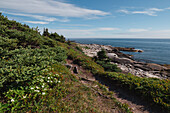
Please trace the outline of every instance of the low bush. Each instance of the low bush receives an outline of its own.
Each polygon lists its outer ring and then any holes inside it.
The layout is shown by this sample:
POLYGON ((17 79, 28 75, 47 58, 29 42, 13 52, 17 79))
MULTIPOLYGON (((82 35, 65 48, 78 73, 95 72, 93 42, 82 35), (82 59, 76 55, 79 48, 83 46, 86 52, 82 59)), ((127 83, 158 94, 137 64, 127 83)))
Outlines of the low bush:
POLYGON ((121 72, 121 69, 116 66, 118 65, 114 64, 109 63, 111 62, 97 60, 96 63, 100 65, 104 68, 105 71, 114 72, 121 72))
POLYGON ((106 72, 102 73, 97 73, 96 75, 108 80, 110 80, 113 84, 115 83, 120 86, 124 88, 134 92, 143 98, 144 98, 149 101, 155 105, 159 106, 160 107, 164 110, 170 110, 170 97, 169 93, 170 91, 169 87, 170 85, 170 81, 168 80, 163 80, 152 78, 141 78, 130 74, 128 75, 122 74, 120 73, 106 72))

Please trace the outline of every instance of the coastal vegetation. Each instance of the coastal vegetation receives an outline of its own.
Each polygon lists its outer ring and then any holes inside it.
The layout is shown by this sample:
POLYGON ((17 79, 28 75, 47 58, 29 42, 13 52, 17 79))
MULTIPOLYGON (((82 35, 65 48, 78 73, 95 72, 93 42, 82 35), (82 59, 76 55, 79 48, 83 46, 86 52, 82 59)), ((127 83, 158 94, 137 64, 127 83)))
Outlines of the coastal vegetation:
POLYGON ((126 112, 130 112, 130 110, 126 104, 122 104, 113 97, 109 91, 105 90, 104 86, 96 82, 95 84, 101 87, 96 89, 88 87, 80 82, 79 78, 71 73, 64 65, 66 62, 67 58, 72 58, 76 62, 80 64, 85 68, 91 70, 104 70, 101 66, 92 61, 92 59, 84 55, 78 50, 74 47, 69 46, 65 40, 64 36, 60 35, 56 33, 49 33, 48 29, 44 29, 42 36, 37 28, 31 28, 25 24, 23 25, 13 20, 9 20, 0 13, 0 92, 0 112, 65 112, 103 112, 110 108, 114 106, 117 111, 126 112), (95 93, 94 90, 100 90, 101 93, 106 94, 112 96, 108 99, 101 99, 100 105, 98 99, 100 95, 95 93), (104 109, 100 106, 108 107, 104 109), (105 104, 101 104, 105 101, 105 104))
POLYGON ((123 104, 119 102, 113 97, 113 93, 107 90, 104 85, 97 82, 92 83, 100 88, 93 88, 83 84, 80 82, 80 78, 71 72, 64 64, 69 60, 73 61, 73 63, 81 67, 85 70, 97 77, 99 77, 113 84, 116 84, 126 90, 131 91, 143 98, 151 104, 160 108, 164 111, 170 110, 170 97, 169 92, 170 80, 163 80, 152 78, 142 78, 129 74, 123 74, 119 68, 114 64, 110 64, 109 59, 105 55, 104 49, 98 53, 98 58, 94 59, 87 56, 82 52, 81 48, 76 45, 76 43, 70 41, 66 41, 64 36, 56 33, 49 33, 46 27, 42 35, 37 28, 31 28, 27 25, 19 23, 13 20, 9 20, 0 13, 0 92, 0 112, 37 112, 35 111, 44 112, 105 112, 100 105, 106 101, 104 107, 115 107, 116 110, 120 112, 131 112, 127 104, 123 104), (105 95, 109 96, 109 99, 104 99, 99 102, 99 94, 105 95), (102 93, 94 93, 99 91, 102 93))

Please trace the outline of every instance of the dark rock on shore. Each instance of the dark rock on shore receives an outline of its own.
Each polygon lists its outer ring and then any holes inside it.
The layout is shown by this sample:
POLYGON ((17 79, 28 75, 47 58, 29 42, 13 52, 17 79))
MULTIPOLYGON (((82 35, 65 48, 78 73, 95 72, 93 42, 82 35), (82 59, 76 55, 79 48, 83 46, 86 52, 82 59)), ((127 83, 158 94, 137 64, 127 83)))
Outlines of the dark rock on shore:
POLYGON ((143 52, 143 50, 138 50, 134 48, 130 48, 118 47, 113 47, 115 48, 119 50, 119 51, 123 51, 134 52, 143 52))
POLYGON ((150 63, 148 63, 147 66, 149 68, 152 70, 159 71, 163 71, 167 69, 167 68, 158 64, 150 63))

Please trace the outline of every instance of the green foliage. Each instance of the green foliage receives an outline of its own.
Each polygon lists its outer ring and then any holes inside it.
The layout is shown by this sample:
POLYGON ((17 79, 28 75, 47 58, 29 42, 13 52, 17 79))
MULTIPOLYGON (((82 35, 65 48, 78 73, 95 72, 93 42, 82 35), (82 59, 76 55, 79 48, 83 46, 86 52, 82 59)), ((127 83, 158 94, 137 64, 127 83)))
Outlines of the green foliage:
POLYGON ((162 80, 151 78, 142 78, 132 75, 128 74, 130 75, 120 74, 122 73, 103 72, 105 73, 97 73, 97 75, 104 78, 104 79, 111 80, 113 84, 114 83, 118 84, 122 87, 126 89, 128 89, 135 92, 137 94, 143 98, 144 98, 149 101, 155 105, 159 105, 157 106, 162 107, 163 110, 170 110, 170 97, 169 93, 170 91, 169 87, 170 85, 170 81, 168 80, 162 80))
POLYGON ((105 71, 116 72, 121 72, 121 69, 117 67, 117 65, 116 64, 112 64, 109 62, 101 60, 97 60, 96 63, 100 65, 104 68, 105 71))
POLYGON ((79 51, 77 51, 73 49, 68 49, 68 58, 73 60, 75 64, 77 64, 84 67, 86 69, 87 69, 93 73, 95 73, 100 71, 104 71, 102 67, 94 62, 91 58, 86 56, 79 51))
MULTIPOLYGON (((60 62, 64 62, 64 61, 67 57, 66 58, 66 53, 62 48, 58 47, 54 48, 42 49, 40 49, 22 48, 13 50, 7 52, 3 52, 1 55, 0 66, 0 88, 1 92, 0 93, 1 97, 5 97, 4 100, 5 104, 0 103, 2 104, 0 105, 5 106, 0 110, 5 111, 7 111, 12 112, 20 110, 37 109, 36 103, 38 106, 42 106, 42 102, 47 100, 40 101, 40 98, 42 98, 47 95, 50 89, 51 91, 54 87, 56 92, 61 90, 60 84, 62 81, 62 77, 61 73, 57 73, 52 71, 56 70, 51 66, 60 62), (12 108, 10 109, 7 108, 12 108)), ((57 72, 62 72, 58 70, 57 70, 57 72)))
POLYGON ((97 53, 97 56, 93 57, 93 58, 95 62, 103 67, 105 71, 116 72, 121 72, 121 69, 117 67, 117 65, 116 64, 112 64, 110 63, 110 59, 107 57, 106 52, 103 48, 102 50, 97 53))
POLYGON ((106 59, 107 58, 106 53, 107 52, 103 49, 97 53, 98 58, 101 60, 106 59))
MULTIPOLYGON (((48 99, 52 93, 59 96, 55 97, 56 103, 65 93, 65 89, 62 85, 63 79, 63 74, 68 74, 67 69, 62 66, 62 65, 67 57, 66 52, 63 48, 57 46, 57 42, 58 40, 51 38, 47 36, 41 36, 38 31, 38 27, 30 29, 28 25, 23 25, 15 21, 8 20, 8 18, 0 14, 0 112, 26 112, 30 111, 35 112, 44 109, 48 111, 56 111, 58 108, 49 107, 46 103, 50 103, 48 99)), ((58 36, 61 37, 63 38, 63 36, 58 36)))
POLYGON ((44 36, 48 36, 49 38, 50 34, 48 31, 48 28, 44 28, 43 35, 44 36))

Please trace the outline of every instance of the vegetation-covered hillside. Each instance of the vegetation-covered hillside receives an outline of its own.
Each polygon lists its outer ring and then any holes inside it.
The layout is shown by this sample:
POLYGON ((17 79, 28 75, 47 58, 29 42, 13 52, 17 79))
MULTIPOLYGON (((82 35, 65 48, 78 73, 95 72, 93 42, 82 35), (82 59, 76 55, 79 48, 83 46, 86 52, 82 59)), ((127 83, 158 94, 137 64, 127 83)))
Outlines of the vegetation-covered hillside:
POLYGON ((104 85, 101 84, 96 81, 88 84, 83 84, 81 75, 89 73, 93 75, 101 78, 119 86, 134 92, 147 100, 153 105, 158 106, 165 111, 170 110, 170 101, 169 88, 170 84, 169 80, 163 80, 148 78, 141 78, 130 75, 121 74, 120 71, 115 65, 112 65, 105 61, 100 59, 92 59, 83 54, 80 47, 78 47, 75 43, 65 40, 65 37, 56 33, 49 33, 48 29, 44 29, 43 35, 39 33, 38 28, 31 28, 27 25, 16 22, 7 18, 0 14, 0 112, 93 112, 131 112, 127 105, 119 102, 114 98, 113 93, 107 90, 104 85), (76 75, 63 64, 70 62, 70 61, 75 65, 80 67, 82 70, 76 75), (110 71, 118 71, 114 73, 110 71), (106 65, 102 64, 106 63, 106 65))
MULTIPOLYGON (((74 59, 78 57, 78 52, 83 58, 82 65, 88 69, 95 71, 98 70, 103 70, 103 68, 95 63, 89 58, 84 55, 73 47, 65 42, 65 37, 56 33, 49 33, 48 29, 44 29, 44 31, 42 35, 39 33, 38 28, 31 28, 25 24, 23 25, 13 20, 9 20, 0 13, 0 112, 65 112, 102 112, 107 111, 107 109, 101 108, 102 102, 107 100, 101 100, 100 105, 98 99, 99 95, 95 93, 92 89, 82 84, 79 80, 79 78, 72 74, 69 69, 68 69, 63 65, 67 62, 67 58, 74 59), (85 62, 90 61, 90 64, 85 62)), ((102 105, 108 107, 117 106, 116 110, 124 112, 129 110, 127 106, 117 101, 114 98, 107 101, 113 100, 109 103, 102 105)), ((105 90, 103 90, 103 86, 98 83, 94 83, 101 87, 100 90, 104 93, 111 94, 105 90)))

